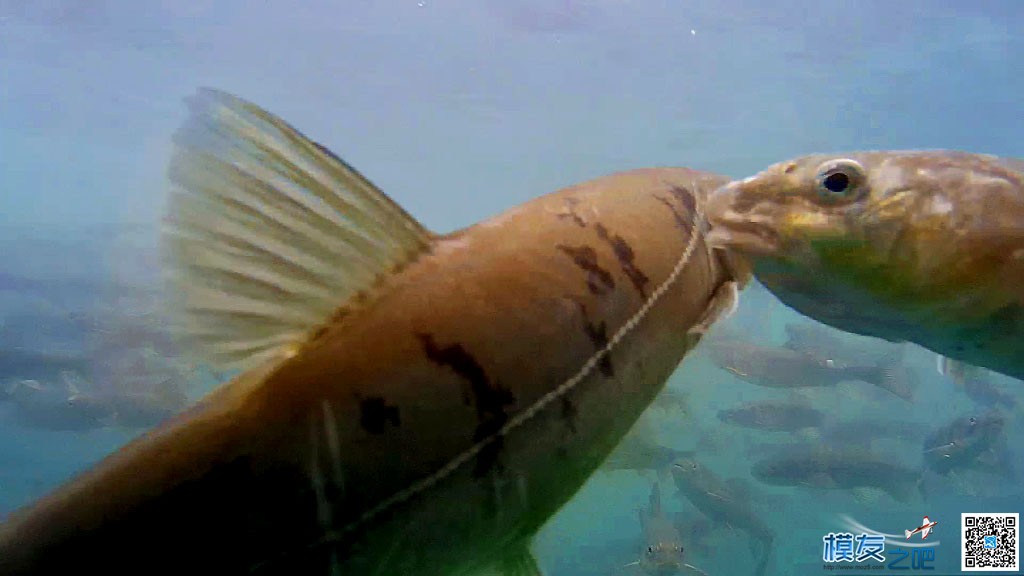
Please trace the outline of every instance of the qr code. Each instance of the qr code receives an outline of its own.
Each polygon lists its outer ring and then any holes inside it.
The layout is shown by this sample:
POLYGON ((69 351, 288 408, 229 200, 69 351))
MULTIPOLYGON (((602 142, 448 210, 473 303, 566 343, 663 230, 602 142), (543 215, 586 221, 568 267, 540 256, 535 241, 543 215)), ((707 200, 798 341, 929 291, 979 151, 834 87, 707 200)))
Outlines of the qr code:
POLYGON ((961 571, 1019 571, 1019 513, 962 513, 961 517, 962 547, 961 571))

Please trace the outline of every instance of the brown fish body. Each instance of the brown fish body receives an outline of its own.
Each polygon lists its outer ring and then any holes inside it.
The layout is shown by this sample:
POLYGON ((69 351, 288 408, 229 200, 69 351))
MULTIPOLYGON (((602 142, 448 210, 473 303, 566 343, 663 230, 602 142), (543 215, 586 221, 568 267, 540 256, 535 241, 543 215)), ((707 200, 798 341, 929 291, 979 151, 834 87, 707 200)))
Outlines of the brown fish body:
POLYGON ((767 288, 795 310, 842 330, 894 341, 910 341, 950 358, 1024 379, 1024 198, 1024 160, 955 151, 889 151, 809 156, 779 163, 750 178, 732 183, 713 195, 707 206, 713 244, 733 249, 751 258, 755 274, 767 288))
POLYGON ((0 527, 0 574, 39 574, 96 568, 108 574, 201 572, 224 574, 462 574, 492 567, 529 574, 527 547, 532 534, 582 486, 652 399, 716 313, 732 276, 722 257, 691 236, 695 202, 723 178, 684 169, 649 169, 609 176, 536 199, 468 229, 434 239, 423 254, 344 307, 288 359, 257 367, 215 391, 196 407, 136 441, 0 527), (676 263, 692 243, 691 257, 680 273, 676 263))

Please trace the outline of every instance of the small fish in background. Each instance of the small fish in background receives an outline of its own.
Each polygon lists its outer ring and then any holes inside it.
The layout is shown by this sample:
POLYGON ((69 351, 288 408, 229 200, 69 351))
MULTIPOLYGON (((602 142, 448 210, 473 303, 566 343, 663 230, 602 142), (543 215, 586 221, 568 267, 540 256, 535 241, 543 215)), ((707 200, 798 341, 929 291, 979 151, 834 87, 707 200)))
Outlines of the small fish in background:
POLYGON ((1006 417, 1000 410, 993 410, 978 416, 962 416, 928 434, 923 443, 923 453, 925 464, 928 468, 940 474, 947 474, 959 469, 972 469, 1012 478, 1015 474, 1007 444, 1005 431, 1006 417))
POLYGON ((803 315, 848 332, 897 342, 909 341, 946 357, 1022 379, 1024 371, 1024 160, 950 150, 894 150, 809 155, 774 164, 756 175, 727 184, 712 194, 708 201, 709 243, 736 251, 752 261, 755 277, 782 301, 803 315))
POLYGON ((808 406, 787 402, 770 400, 747 403, 735 408, 719 410, 717 416, 720 421, 738 426, 760 430, 793 432, 801 429, 821 426, 825 419, 825 415, 821 412, 808 406))
POLYGON ((907 347, 906 343, 893 343, 877 338, 861 336, 842 332, 829 326, 815 322, 792 322, 785 325, 786 340, 783 346, 792 350, 805 353, 817 358, 825 358, 838 367, 876 365, 897 368, 903 361, 907 347))
POLYGON ((895 464, 863 450, 844 448, 830 448, 817 445, 800 446, 794 445, 787 452, 775 454, 754 463, 750 473, 757 481, 768 485, 831 490, 852 490, 860 488, 877 488, 887 493, 895 500, 902 503, 910 502, 915 490, 924 499, 922 476, 919 472, 900 464, 895 464))
POLYGON ((623 438, 621 442, 602 464, 600 470, 607 472, 616 471, 654 472, 659 475, 666 473, 669 467, 675 460, 688 455, 692 455, 692 451, 680 450, 662 445, 655 440, 654 431, 645 426, 638 426, 623 438))
POLYGON ((74 378, 65 372, 61 384, 47 383, 34 380, 19 380, 7 385, 7 394, 14 407, 14 416, 17 422, 28 427, 57 431, 82 432, 101 428, 110 425, 111 409, 100 399, 79 389, 74 378))
POLYGON ((767 573, 771 559, 775 537, 773 532, 754 511, 752 492, 747 484, 738 479, 724 480, 694 458, 684 457, 674 462, 670 470, 679 494, 686 499, 704 515, 717 524, 730 526, 745 532, 750 538, 751 550, 757 560, 753 573, 759 576, 763 576, 767 573))
POLYGON ((904 420, 886 419, 875 417, 862 417, 827 423, 821 430, 823 440, 829 445, 862 448, 869 449, 876 440, 892 440, 907 443, 916 443, 921 441, 928 429, 920 424, 904 420))
POLYGON ((636 565, 646 574, 658 576, 667 576, 680 573, 685 566, 683 540, 675 524, 668 518, 663 510, 659 485, 656 481, 652 486, 647 509, 638 509, 641 531, 641 543, 638 560, 630 565, 636 565))
POLYGON ((114 424, 129 428, 148 428, 156 425, 184 411, 188 406, 188 398, 183 389, 169 381, 159 381, 151 392, 134 393, 108 394, 102 399, 110 409, 113 416, 112 420, 114 424))
POLYGON ((168 358, 161 354, 149 344, 116 350, 104 348, 102 353, 97 352, 92 372, 96 393, 113 409, 116 425, 133 428, 148 428, 184 411, 189 405, 187 390, 189 382, 196 379, 196 370, 190 370, 188 364, 177 358, 168 358))
POLYGON ((650 410, 656 410, 662 415, 666 417, 676 419, 681 421, 690 416, 690 396, 689 392, 673 388, 667 387, 653 400, 650 410))
POLYGON ((79 352, 69 352, 43 351, 19 347, 0 348, 0 380, 21 380, 58 381, 62 372, 69 371, 82 373, 88 370, 91 360, 86 354, 79 352))
POLYGON ((1002 407, 1012 411, 1017 407, 1017 398, 1001 388, 993 382, 994 373, 992 371, 953 360, 940 355, 937 358, 937 369, 940 374, 948 378, 962 390, 976 405, 986 408, 1002 407))
POLYGON ((833 387, 842 382, 861 381, 880 387, 898 398, 909 401, 913 400, 914 384, 908 372, 883 365, 839 365, 828 357, 821 357, 780 346, 761 345, 739 341, 717 341, 708 343, 702 347, 716 365, 745 381, 760 386, 775 388, 833 387))

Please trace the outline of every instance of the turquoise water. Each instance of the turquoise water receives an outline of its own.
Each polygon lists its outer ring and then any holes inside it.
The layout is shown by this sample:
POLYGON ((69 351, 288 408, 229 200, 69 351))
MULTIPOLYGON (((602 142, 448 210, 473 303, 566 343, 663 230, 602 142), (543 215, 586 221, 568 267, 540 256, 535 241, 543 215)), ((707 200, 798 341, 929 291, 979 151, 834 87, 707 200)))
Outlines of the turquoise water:
MULTIPOLYGON (((4 272, 67 286, 76 281, 154 284, 158 276, 153 252, 163 203, 170 135, 185 117, 181 100, 202 85, 228 90, 269 109, 353 164, 425 225, 438 232, 458 229, 551 190, 613 172, 643 166, 688 166, 741 178, 781 159, 810 152, 875 148, 949 148, 1024 157, 1021 111, 1024 3, 935 1, 788 2, 552 1, 239 2, 53 1, 0 3, 0 261, 4 272)), ((758 487, 757 512, 779 533, 773 574, 821 574, 821 535, 843 527, 838 516, 846 513, 873 529, 897 534, 926 515, 939 520, 936 573, 959 569, 958 515, 971 511, 1020 512, 1024 495, 1011 481, 971 478, 934 481, 926 502, 897 503, 884 494, 758 487)), ((550 575, 630 574, 619 548, 639 535, 635 509, 647 502, 652 475, 600 471, 539 535, 534 548, 541 565, 550 575)), ((727 426, 714 417, 717 410, 751 400, 793 397, 732 378, 699 350, 685 360, 667 386, 690 393, 688 416, 647 415, 661 442, 680 449, 704 451, 716 474, 748 479, 754 432, 727 426)), ((31 501, 136 435, 138 430, 103 428, 85 432, 44 431, 17 423, 11 406, 0 404, 0 515, 31 501)), ((798 395, 836 417, 884 416, 935 427, 980 409, 935 370, 933 355, 911 346, 904 360, 921 382, 915 402, 902 405, 855 384, 798 395)), ((740 311, 721 327, 741 327, 764 343, 782 343, 785 324, 801 319, 755 285, 744 294, 740 311)), ((692 562, 713 576, 748 573, 751 565, 745 535, 716 531, 692 562)), ((60 314, 54 308, 85 310, 92 300, 89 290, 69 290, 54 299, 31 292, 0 288, 0 313, 60 314)), ((1 329, 46 350, 81 348, 76 339, 48 337, 6 321, 1 329)), ((920 450, 887 445, 886 457, 920 466, 920 450)), ((1016 412, 1006 426, 1013 460, 1023 462, 1016 412)), ((668 506, 691 517, 699 513, 673 494, 668 506)), ((194 399, 212 384, 204 380, 189 390, 194 399)), ((1016 380, 1001 385, 1024 401, 1016 380)), ((766 433, 775 443, 792 440, 783 433, 766 433)))

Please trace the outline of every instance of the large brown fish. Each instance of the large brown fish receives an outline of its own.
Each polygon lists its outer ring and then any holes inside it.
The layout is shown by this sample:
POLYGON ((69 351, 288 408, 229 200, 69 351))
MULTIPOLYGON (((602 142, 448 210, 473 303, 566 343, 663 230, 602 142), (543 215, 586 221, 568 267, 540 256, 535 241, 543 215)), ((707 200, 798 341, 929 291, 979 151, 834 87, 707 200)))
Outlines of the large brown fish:
POLYGON ((469 228, 441 236, 427 230, 348 165, 277 118, 244 100, 205 89, 190 101, 191 118, 177 135, 172 174, 170 257, 188 333, 203 359, 246 371, 189 409, 13 517, 0 530, 0 575, 99 572, 106 574, 318 574, 450 576, 480 573, 537 574, 528 546, 534 533, 573 496, 629 429, 713 320, 730 306, 748 274, 702 242, 700 202, 724 177, 683 169, 651 169, 615 174, 544 196, 469 228))
POLYGON ((752 177, 726 185, 708 200, 709 242, 733 249, 751 258, 757 278, 785 303, 805 315, 843 330, 893 341, 910 341, 957 361, 991 369, 1016 378, 1024 378, 1024 160, 952 151, 887 151, 831 155, 813 155, 779 163, 752 177))

